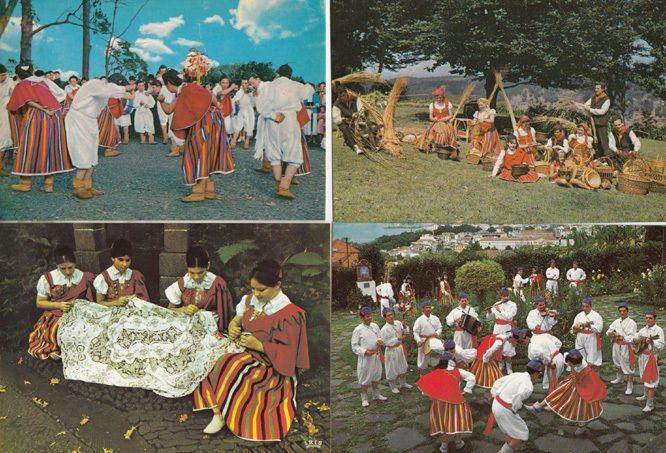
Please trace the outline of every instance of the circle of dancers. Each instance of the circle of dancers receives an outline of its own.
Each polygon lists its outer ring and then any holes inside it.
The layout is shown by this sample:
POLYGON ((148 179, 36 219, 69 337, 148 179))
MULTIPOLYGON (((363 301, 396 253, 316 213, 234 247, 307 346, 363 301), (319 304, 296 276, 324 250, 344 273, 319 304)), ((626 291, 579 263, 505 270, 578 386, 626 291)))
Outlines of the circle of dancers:
POLYGON ((143 79, 116 74, 82 81, 72 74, 64 88, 56 84, 61 75, 56 71, 34 70, 33 65, 17 65, 14 80, 5 66, 0 65, 0 176, 18 175, 19 181, 10 187, 14 192, 31 192, 36 178, 43 177, 43 192, 53 193, 55 176, 73 171, 72 190, 75 197, 86 200, 105 194, 92 183, 99 164, 98 151, 102 147, 105 157, 119 157, 118 145, 130 143, 130 125, 139 136, 141 144, 155 145, 155 123, 159 122, 164 144, 172 143, 168 157, 182 157, 181 173, 183 182, 192 192, 181 200, 187 202, 203 202, 217 197, 212 175, 233 173, 235 167, 232 151, 240 141, 246 151, 251 139, 255 138, 255 159, 263 163, 256 171, 273 175, 276 197, 293 200, 292 185, 299 184, 295 177, 311 173, 308 143, 322 143, 324 131, 325 83, 319 84, 316 92, 313 85, 292 80, 292 68, 282 64, 273 80, 263 82, 257 75, 241 80, 238 86, 223 74, 214 87, 205 87, 181 72, 162 66, 156 74, 143 79), (11 173, 3 168, 5 153, 16 151, 11 173))
MULTIPOLYGON (((457 304, 444 319, 453 333, 448 339, 444 337, 442 321, 432 312, 433 304, 427 296, 421 303, 422 314, 414 322, 411 333, 417 348, 417 366, 420 377, 415 384, 431 401, 429 416, 430 435, 441 437, 440 452, 447 452, 451 441, 457 450, 465 445, 461 435, 473 433, 473 416, 466 399, 475 386, 488 390, 484 400, 490 407, 484 435, 489 436, 496 423, 505 437, 500 453, 512 452, 529 439, 529 428, 519 413, 523 408, 533 414, 545 410, 552 411, 565 421, 577 425, 575 435, 584 434, 587 424, 601 416, 607 391, 598 371, 602 363, 603 318, 594 310, 592 298, 582 299, 580 312, 575 316, 569 333, 575 336, 575 349, 562 351, 562 341, 553 335, 553 327, 558 323, 559 311, 547 307, 545 297, 538 296, 525 320, 526 327, 520 329, 517 317, 518 308, 508 288, 501 288, 499 301, 485 309, 488 321, 493 323, 492 332, 479 340, 481 324, 477 311, 470 306, 467 294, 459 292, 457 304), (518 344, 526 345, 528 362, 523 371, 514 371, 512 363, 518 344), (531 396, 539 379, 547 397, 530 405, 524 404, 531 396)), ((361 391, 361 404, 365 408, 389 399, 379 391, 382 372, 386 375, 391 393, 398 394, 413 388, 406 380, 409 330, 405 316, 405 304, 414 291, 407 278, 399 290, 394 277, 387 282, 377 287, 381 314, 385 322, 381 329, 373 320, 373 309, 366 306, 359 310, 361 322, 352 332, 351 347, 357 358, 357 376, 361 391), (402 311, 402 322, 394 318, 402 311)), ((612 360, 617 372, 610 385, 626 384, 625 395, 633 395, 636 370, 644 391, 636 400, 644 403, 643 413, 655 409, 655 390, 659 383, 658 355, 666 346, 663 329, 657 325, 655 309, 645 310, 643 327, 629 317, 631 307, 624 300, 617 305, 618 316, 604 333, 612 342, 612 360)), ((578 288, 585 273, 576 265, 566 274, 571 288, 578 288)), ((550 289, 557 291, 559 272, 552 261, 546 273, 550 289)))

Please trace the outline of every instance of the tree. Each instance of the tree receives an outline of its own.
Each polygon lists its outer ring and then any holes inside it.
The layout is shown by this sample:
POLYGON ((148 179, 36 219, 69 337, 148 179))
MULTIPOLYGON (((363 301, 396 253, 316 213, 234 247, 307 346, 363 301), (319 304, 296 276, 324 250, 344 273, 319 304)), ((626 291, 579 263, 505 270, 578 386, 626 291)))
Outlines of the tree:
POLYGON ((639 56, 633 72, 633 80, 641 87, 652 92, 661 98, 666 100, 666 85, 665 81, 666 67, 666 3, 662 0, 643 0, 638 2, 637 10, 650 13, 635 16, 637 29, 641 38, 639 56))
MULTIPOLYGON (((113 6, 111 20, 104 13, 101 8, 97 9, 93 19, 96 28, 96 32, 102 35, 106 35, 105 58, 105 74, 110 75, 112 67, 120 68, 124 68, 125 64, 120 64, 121 61, 126 61, 127 67, 132 68, 141 67, 144 73, 147 71, 147 65, 138 55, 129 49, 129 44, 122 39, 138 15, 147 4, 148 0, 144 0, 142 4, 137 8, 134 14, 130 19, 124 29, 118 33, 116 30, 118 9, 126 6, 124 1, 119 0, 113 0, 113 6)), ((133 72, 128 69, 129 74, 133 72)))
POLYGON ((89 73, 90 53, 91 49, 90 38, 90 17, 91 7, 90 0, 84 0, 82 3, 83 8, 82 19, 82 65, 81 74, 83 78, 90 79, 89 73))
POLYGON ((490 291, 494 291, 502 287, 504 283, 504 273, 501 265, 494 261, 490 260, 469 261, 457 269, 455 275, 455 283, 457 291, 465 291, 470 293, 477 294, 479 303, 484 303, 491 294, 490 291))
POLYGON ((130 44, 125 41, 121 41, 110 51, 107 57, 108 61, 106 65, 106 74, 109 74, 117 72, 127 75, 136 75, 147 74, 147 64, 142 58, 130 49, 130 44))
POLYGON ((0 0, 0 38, 1 38, 8 24, 10 18, 14 9, 18 2, 18 0, 0 0))

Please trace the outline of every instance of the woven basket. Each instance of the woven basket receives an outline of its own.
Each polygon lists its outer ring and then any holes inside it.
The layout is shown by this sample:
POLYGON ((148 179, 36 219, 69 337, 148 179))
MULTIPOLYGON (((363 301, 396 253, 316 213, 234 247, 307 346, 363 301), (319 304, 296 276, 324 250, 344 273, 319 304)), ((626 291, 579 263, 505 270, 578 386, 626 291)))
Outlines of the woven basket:
POLYGON ((624 165, 622 169, 622 173, 646 176, 650 175, 652 172, 652 170, 647 162, 641 158, 635 158, 627 160, 624 165))
POLYGON ((544 161, 536 161, 534 165, 534 167, 535 171, 539 174, 548 176, 550 173, 550 166, 548 162, 544 161))
POLYGON ((448 159, 451 153, 451 150, 441 148, 436 150, 437 154, 439 159, 445 160, 448 159))
POLYGON ((482 155, 470 152, 469 152, 466 157, 467 162, 470 164, 474 165, 478 165, 481 160, 482 155))
POLYGON ((511 168, 511 174, 513 178, 518 178, 529 173, 530 169, 528 165, 526 164, 521 164, 517 165, 513 165, 511 168))
POLYGON ((612 167, 610 166, 598 166, 594 168, 601 178, 603 181, 603 179, 608 180, 612 180, 614 171, 612 167))
POLYGON ((660 158, 658 158, 651 161, 650 162, 650 166, 653 170, 655 172, 659 173, 664 174, 666 169, 666 161, 665 161, 660 158))
POLYGON ((567 179, 571 178, 573 174, 573 169, 570 167, 560 167, 558 170, 558 177, 564 178, 567 179))
POLYGON ((650 188, 651 180, 637 174, 625 173, 619 173, 617 180, 617 186, 618 190, 626 194, 639 195, 646 195, 650 188))
POLYGON ((492 171, 496 162, 496 158, 494 157, 486 157, 483 161, 482 166, 483 164, 483 171, 488 171, 488 172, 492 171))
POLYGON ((666 174, 662 173, 653 172, 651 176, 652 180, 650 184, 650 192, 661 193, 666 193, 666 174))
POLYGON ((602 180, 598 172, 593 169, 588 167, 583 172, 582 177, 584 182, 589 186, 594 189, 599 188, 602 180))

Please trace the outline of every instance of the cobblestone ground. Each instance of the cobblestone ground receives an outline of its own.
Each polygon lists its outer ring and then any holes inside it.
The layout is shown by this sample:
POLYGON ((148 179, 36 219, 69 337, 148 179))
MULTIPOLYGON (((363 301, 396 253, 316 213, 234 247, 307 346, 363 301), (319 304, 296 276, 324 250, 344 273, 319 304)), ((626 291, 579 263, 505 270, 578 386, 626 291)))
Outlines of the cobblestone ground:
POLYGON ((330 410, 326 410, 330 403, 327 390, 328 376, 304 376, 299 391, 299 414, 286 439, 279 444, 244 441, 233 436, 226 428, 216 435, 208 436, 201 432, 212 416, 211 411, 193 412, 191 397, 172 399, 161 397, 147 390, 116 387, 64 380, 60 362, 35 360, 25 353, 2 353, 0 363, 0 386, 5 386, 5 392, 0 394, 0 451, 14 452, 33 451, 58 451, 103 452, 105 448, 116 452, 174 452, 235 451, 241 452, 270 451, 302 452, 307 451, 330 451, 330 410), (310 435, 302 419, 306 412, 312 416, 312 421, 318 432, 310 435), (133 425, 137 429, 127 441, 123 436, 133 425), (89 422, 81 424, 84 416, 89 416, 89 422), (59 379, 57 384, 51 385, 52 378, 59 379), (49 403, 44 408, 39 402, 49 403), (318 410, 324 404, 324 410, 318 410))
MULTIPOLYGON (((165 158, 169 150, 167 144, 142 145, 132 140, 129 145, 120 145, 121 156, 110 158, 100 157, 100 162, 95 174, 95 183, 106 195, 89 200, 80 200, 74 197, 71 190, 73 173, 56 175, 55 192, 48 194, 41 191, 42 177, 35 178, 32 193, 16 193, 9 186, 19 180, 14 176, 0 178, 0 220, 57 220, 61 221, 74 220, 96 221, 113 220, 323 220, 325 215, 325 151, 316 147, 310 150, 312 174, 300 177, 301 184, 292 189, 296 197, 292 200, 278 199, 275 194, 271 175, 257 173, 253 169, 259 165, 253 158, 253 145, 248 151, 239 147, 233 152, 236 169, 231 175, 218 175, 213 178, 217 187, 217 199, 199 203, 184 203, 179 200, 190 192, 181 180, 181 158, 165 158)), ((11 168, 10 163, 5 162, 6 168, 11 168)))
MULTIPOLYGON (((391 394, 385 379, 380 383, 382 394, 388 397, 387 401, 372 402, 369 408, 362 408, 356 377, 356 357, 351 351, 350 343, 352 330, 359 322, 356 314, 345 311, 333 312, 332 337, 339 339, 332 344, 332 369, 331 392, 334 397, 332 422, 333 448, 337 451, 364 452, 408 451, 418 453, 439 452, 440 439, 428 436, 429 399, 416 388, 401 391, 400 395, 391 394)), ((524 409, 520 413, 530 429, 530 440, 521 451, 560 453, 585 453, 590 452, 629 453, 643 451, 662 451, 666 436, 666 390, 662 386, 657 393, 656 410, 647 416, 641 411, 644 405, 634 399, 643 389, 636 377, 634 395, 624 396, 625 386, 608 384, 614 377, 611 356, 606 355, 601 377, 607 382, 609 396, 604 403, 602 416, 590 424, 587 432, 579 437, 574 436, 575 426, 563 424, 560 417, 550 412, 543 412, 534 417, 524 409)), ((484 402, 482 389, 476 388, 473 396, 468 396, 474 419, 473 434, 464 436, 465 444, 461 452, 497 453, 503 442, 503 436, 496 425, 488 439, 482 435, 489 412, 489 405, 484 402)), ((413 384, 418 377, 416 369, 416 348, 413 341, 409 344, 410 366, 407 381, 413 384)), ((616 312, 610 304, 604 307, 597 306, 607 326, 616 312)), ((539 382, 529 403, 546 396, 539 382)), ((642 313, 637 306, 632 315, 640 324, 638 313, 642 313)), ((660 367, 661 376, 666 375, 666 366, 662 363, 660 367)), ((451 331, 445 328, 444 336, 451 337, 451 331)), ((523 346, 517 354, 526 354, 523 346)), ((444 313, 435 313, 443 320, 444 313)), ((374 319, 381 326, 383 321, 374 319)), ((450 451, 456 451, 450 443, 450 451)))

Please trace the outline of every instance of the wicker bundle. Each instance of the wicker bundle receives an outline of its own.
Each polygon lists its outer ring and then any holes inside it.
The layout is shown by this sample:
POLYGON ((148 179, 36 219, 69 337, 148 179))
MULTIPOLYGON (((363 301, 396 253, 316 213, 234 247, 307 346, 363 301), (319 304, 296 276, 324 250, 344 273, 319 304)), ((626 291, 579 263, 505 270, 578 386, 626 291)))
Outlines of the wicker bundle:
POLYGON ((577 124, 574 122, 563 118, 551 116, 540 115, 535 117, 531 122, 538 123, 545 123, 555 125, 559 125, 566 129, 569 133, 575 133, 577 129, 577 124))
POLYGON ((666 174, 657 172, 653 172, 651 176, 650 192, 661 193, 666 193, 666 174))
POLYGON ((408 78, 406 77, 400 77, 395 82, 388 98, 387 106, 384 112, 383 119, 384 128, 383 132, 383 136, 380 147, 390 154, 397 156, 401 156, 402 152, 402 147, 394 126, 394 117, 396 105, 400 96, 406 87, 408 78))
POLYGON ((639 195, 646 195, 650 188, 651 180, 641 175, 630 173, 619 173, 617 180, 617 186, 618 190, 626 194, 639 195))
POLYGON ((536 133, 535 131, 535 138, 537 142, 542 143, 546 143, 548 139, 548 134, 544 132, 537 131, 536 133))
POLYGON ((550 173, 550 166, 548 162, 544 161, 535 161, 534 166, 535 171, 539 174, 548 176, 550 173))
POLYGON ((456 109, 452 117, 451 121, 453 122, 457 117, 461 108, 466 104, 472 93, 474 91, 475 85, 474 83, 468 83, 462 93, 456 109))
POLYGON ((386 83, 380 79, 380 73, 355 72, 336 79, 331 82, 335 83, 343 84, 360 83, 386 83))

